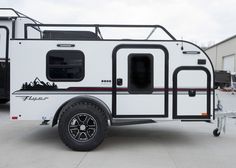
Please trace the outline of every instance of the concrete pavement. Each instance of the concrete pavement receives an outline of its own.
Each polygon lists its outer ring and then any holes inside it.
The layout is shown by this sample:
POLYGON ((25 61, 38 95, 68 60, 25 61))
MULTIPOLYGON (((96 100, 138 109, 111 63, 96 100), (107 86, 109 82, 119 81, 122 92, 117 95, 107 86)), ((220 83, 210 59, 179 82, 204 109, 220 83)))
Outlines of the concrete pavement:
MULTIPOLYGON (((0 105, 0 168, 14 167, 21 168, 84 168, 155 168, 236 168, 236 120, 230 118, 228 121, 227 133, 217 138, 211 134, 216 125, 207 123, 168 122, 152 124, 117 127, 110 128, 108 135, 104 142, 95 150, 90 152, 74 152, 67 148, 60 140, 57 131, 57 127, 53 128, 49 126, 39 126, 40 122, 28 121, 9 121, 9 105, 0 105)), ((218 92, 219 96, 221 97, 226 109, 232 110, 236 108, 236 96, 229 93, 224 93, 218 92)))

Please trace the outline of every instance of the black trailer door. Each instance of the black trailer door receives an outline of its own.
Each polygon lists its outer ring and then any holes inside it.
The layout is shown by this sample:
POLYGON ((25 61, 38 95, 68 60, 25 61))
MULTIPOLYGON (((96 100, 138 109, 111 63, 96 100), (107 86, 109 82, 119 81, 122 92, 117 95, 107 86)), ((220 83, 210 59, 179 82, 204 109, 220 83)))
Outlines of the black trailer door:
POLYGON ((0 26, 0 103, 5 100, 9 100, 9 92, 10 74, 9 57, 8 57, 9 39, 9 32, 8 28, 4 26, 0 26))

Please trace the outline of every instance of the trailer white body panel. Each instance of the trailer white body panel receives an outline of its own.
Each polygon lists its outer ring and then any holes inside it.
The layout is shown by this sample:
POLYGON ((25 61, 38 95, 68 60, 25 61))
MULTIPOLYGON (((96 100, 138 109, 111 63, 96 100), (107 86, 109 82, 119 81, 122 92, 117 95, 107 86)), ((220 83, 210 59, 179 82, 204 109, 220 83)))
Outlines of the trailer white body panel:
MULTIPOLYGON (((11 103, 15 105, 11 109, 11 117, 17 116, 19 120, 52 120, 60 106, 64 103, 73 98, 80 96, 89 96, 101 101, 108 106, 114 117, 129 118, 148 118, 158 120, 187 119, 211 119, 213 116, 213 82, 210 77, 213 73, 210 62, 204 53, 198 54, 184 54, 180 47, 181 43, 172 41, 149 42, 111 41, 63 41, 41 40, 13 40, 11 44, 11 54, 12 62, 11 80, 15 82, 11 82, 11 103), (74 81, 70 82, 55 82, 58 87, 57 91, 49 91, 45 90, 41 91, 28 91, 21 90, 22 86, 25 82, 30 82, 37 78, 45 82, 49 82, 47 75, 47 53, 53 50, 69 50, 82 51, 85 56, 84 70, 85 74, 83 80, 78 82, 74 81), (129 56, 133 54, 139 55, 143 54, 151 55, 153 59, 153 90, 149 93, 132 93, 129 89, 129 56), (117 79, 121 78, 122 84, 116 86, 116 95, 114 105, 112 82, 113 74, 117 79), (122 48, 117 51, 116 55, 111 56, 115 47, 126 44, 129 48, 122 48), (57 44, 74 44, 76 47, 69 48, 57 47, 57 44), (116 57, 116 72, 113 72, 112 67, 113 61, 112 57, 116 57), (197 61, 202 59, 206 61, 205 65, 199 66, 197 61), (167 48, 168 54, 167 58, 164 51, 159 46, 167 48), (144 48, 148 45, 157 46, 157 48, 144 48), (175 72, 178 80, 175 82, 175 72), (116 112, 111 106, 115 106, 116 112), (133 45, 138 46, 137 48, 131 46, 133 45), (24 53, 19 56, 19 53, 24 53)), ((190 51, 196 51, 201 52, 198 48, 188 43, 184 43, 185 50, 190 51)))

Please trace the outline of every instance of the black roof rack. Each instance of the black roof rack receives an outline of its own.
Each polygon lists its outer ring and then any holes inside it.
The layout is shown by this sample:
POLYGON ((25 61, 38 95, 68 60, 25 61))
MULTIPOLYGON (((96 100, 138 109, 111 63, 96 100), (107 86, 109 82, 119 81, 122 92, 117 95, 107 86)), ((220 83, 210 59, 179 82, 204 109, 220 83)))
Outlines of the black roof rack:
POLYGON ((12 18, 23 17, 27 18, 31 20, 36 24, 42 24, 42 23, 24 14, 20 12, 15 10, 16 9, 10 8, 0 8, 0 11, 12 11, 15 15, 16 16, 12 16, 2 17, 5 18, 12 18))
MULTIPOLYGON (((98 39, 104 39, 101 32, 100 28, 105 28, 103 27, 110 28, 152 28, 151 32, 150 32, 144 40, 149 40, 149 39, 151 36, 156 30, 156 29, 160 29, 169 36, 171 40, 176 40, 174 36, 167 31, 163 26, 159 25, 125 25, 107 24, 25 24, 24 30, 25 32, 25 39, 29 38, 28 37, 28 29, 29 27, 34 28, 39 27, 37 28, 44 27, 51 27, 49 28, 56 27, 54 28, 63 27, 83 27, 87 27, 94 28, 96 36, 101 38, 98 39)), ((41 33, 43 34, 43 30, 41 33)), ((80 32, 82 31, 77 31, 80 32)), ((66 32, 65 30, 64 32, 66 32)), ((43 38, 43 35, 42 36, 43 38)))
MULTIPOLYGON (((44 24, 12 8, 0 8, 0 11, 11 11, 16 15, 14 16, 0 16, 0 19, 5 20, 16 19, 14 18, 22 17, 30 19, 33 23, 34 24, 25 24, 24 27, 24 38, 28 40, 28 28, 30 27, 38 31, 39 31, 41 39, 67 39, 67 40, 71 39, 76 40, 80 39, 93 40, 103 40, 104 39, 100 29, 103 28, 152 28, 150 32, 151 33, 148 33, 145 39, 140 39, 143 40, 149 40, 150 38, 157 29, 161 29, 164 33, 168 35, 168 37, 172 40, 176 40, 174 36, 166 30, 163 26, 159 25, 127 25, 107 24, 44 24), (52 27, 56 28, 61 27, 89 27, 94 29, 94 33, 92 32, 87 31, 83 30, 82 31, 54 30, 46 30, 42 31, 41 27, 52 27)), ((133 39, 128 39, 131 40, 133 39)))

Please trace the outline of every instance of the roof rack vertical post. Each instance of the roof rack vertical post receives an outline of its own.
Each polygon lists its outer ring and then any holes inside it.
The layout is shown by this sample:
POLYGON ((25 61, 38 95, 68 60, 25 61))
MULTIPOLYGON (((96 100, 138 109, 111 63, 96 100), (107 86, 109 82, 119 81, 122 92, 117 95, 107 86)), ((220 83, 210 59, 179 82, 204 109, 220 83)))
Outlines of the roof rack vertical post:
POLYGON ((103 39, 103 37, 99 27, 101 26, 99 25, 95 25, 97 28, 98 34, 99 34, 101 39, 103 39))
POLYGON ((150 38, 157 28, 158 27, 154 27, 147 37, 146 40, 148 40, 150 38))
POLYGON ((15 28, 16 24, 16 20, 15 17, 12 21, 12 39, 16 38, 15 37, 15 28))
POLYGON ((95 26, 95 33, 97 37, 98 35, 98 28, 96 24, 95 26))
POLYGON ((24 38, 27 39, 28 38, 28 34, 27 30, 28 28, 28 24, 25 24, 24 27, 24 38))

